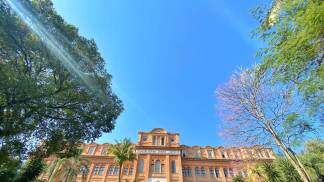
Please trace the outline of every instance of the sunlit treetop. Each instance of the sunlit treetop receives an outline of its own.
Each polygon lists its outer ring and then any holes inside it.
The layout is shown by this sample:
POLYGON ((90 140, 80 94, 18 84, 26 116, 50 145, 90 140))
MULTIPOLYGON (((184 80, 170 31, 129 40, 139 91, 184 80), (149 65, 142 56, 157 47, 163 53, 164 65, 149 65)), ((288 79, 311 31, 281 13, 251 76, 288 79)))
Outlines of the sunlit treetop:
POLYGON ((254 13, 260 22, 260 27, 256 30, 256 35, 266 42, 266 47, 259 52, 259 55, 262 59, 262 68, 272 70, 274 74, 274 80, 283 82, 287 84, 291 84, 292 88, 296 88, 312 106, 310 111, 315 112, 323 101, 324 73, 323 56, 324 14, 324 3, 320 0, 276 0, 271 7, 267 10, 258 7, 254 13))
POLYGON ((45 0, 23 1, 0 1, 0 125, 1 151, 9 155, 22 157, 35 154, 45 156, 55 153, 75 154, 79 143, 86 141, 91 141, 101 136, 103 132, 110 132, 114 127, 116 119, 123 109, 120 99, 111 90, 111 75, 105 70, 105 62, 99 53, 95 42, 79 35, 76 27, 65 22, 54 10, 51 1, 45 0))

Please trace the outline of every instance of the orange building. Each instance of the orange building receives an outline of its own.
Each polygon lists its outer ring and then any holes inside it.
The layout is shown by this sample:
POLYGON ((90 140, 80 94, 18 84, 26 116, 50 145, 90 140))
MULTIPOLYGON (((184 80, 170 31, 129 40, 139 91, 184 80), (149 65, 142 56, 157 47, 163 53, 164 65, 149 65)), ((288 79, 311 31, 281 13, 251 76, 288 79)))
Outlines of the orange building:
MULTIPOLYGON (((212 147, 208 146, 204 147, 196 146, 191 147, 179 144, 179 133, 168 133, 165 129, 157 128, 149 132, 139 132, 137 144, 135 145, 136 159, 132 162, 127 162, 123 165, 122 174, 122 182, 205 182, 224 181, 231 181, 232 177, 239 174, 247 178, 247 168, 257 162, 266 161, 270 162, 276 157, 270 148, 250 147, 236 148, 212 147)), ((114 162, 114 156, 107 154, 107 149, 110 144, 98 144, 92 143, 90 144, 84 144, 82 156, 90 161, 88 173, 85 181, 102 182, 107 181, 111 182, 118 181, 118 167, 114 162)), ((79 175, 77 180, 81 182, 81 175, 79 175)), ((46 174, 42 177, 46 180, 46 174)), ((52 160, 48 159, 49 164, 52 160)))

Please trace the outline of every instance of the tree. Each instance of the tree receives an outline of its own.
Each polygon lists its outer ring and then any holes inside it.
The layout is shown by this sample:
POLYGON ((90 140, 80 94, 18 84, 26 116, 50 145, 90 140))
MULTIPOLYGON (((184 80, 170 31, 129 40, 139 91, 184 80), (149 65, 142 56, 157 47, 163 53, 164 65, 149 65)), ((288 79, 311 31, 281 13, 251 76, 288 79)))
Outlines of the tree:
POLYGON ((280 179, 279 173, 276 169, 274 165, 270 163, 261 163, 256 165, 252 168, 250 169, 252 176, 250 177, 256 176, 256 177, 259 181, 270 182, 278 182, 282 181, 280 179))
POLYGON ((216 92, 219 102, 219 107, 220 113, 226 123, 224 126, 226 128, 224 133, 229 135, 242 142, 246 142, 250 144, 270 145, 275 143, 284 154, 292 165, 294 166, 298 173, 304 181, 310 181, 310 177, 304 167, 291 148, 292 144, 305 138, 306 134, 313 130, 312 125, 306 116, 298 113, 303 113, 303 109, 306 109, 303 102, 298 102, 298 97, 294 95, 282 84, 272 84, 271 79, 272 73, 259 71, 258 65, 251 70, 242 70, 233 74, 228 83, 218 88, 216 92))
POLYGON ((58 181, 71 182, 76 180, 77 175, 81 172, 82 174, 82 179, 83 181, 88 171, 80 171, 83 169, 87 169, 89 164, 89 161, 80 157, 81 156, 74 156, 76 157, 64 158, 59 158, 53 161, 49 167, 48 168, 47 172, 49 177, 48 176, 48 180, 49 182, 58 181))
POLYGON ((35 181, 44 169, 45 167, 45 165, 42 159, 40 158, 32 158, 25 162, 24 164, 18 172, 13 181, 16 182, 22 182, 35 181))
POLYGON ((324 141, 321 139, 316 139, 306 142, 304 151, 301 155, 300 157, 307 170, 308 170, 312 177, 313 181, 324 181, 324 141))
POLYGON ((233 177, 232 182, 244 182, 245 181, 243 176, 241 174, 237 174, 239 175, 236 175, 233 177))
MULTIPOLYGON (((282 156, 278 156, 272 163, 261 163, 254 166, 249 170, 252 172, 252 178, 255 177, 260 181, 268 181, 273 182, 271 181, 290 182, 300 182, 302 181, 294 167, 287 159, 282 156)), ((310 175, 312 181, 323 181, 324 168, 323 155, 324 152, 323 141, 319 139, 314 139, 316 140, 311 140, 306 142, 303 154, 299 154, 299 157, 310 175)))
POLYGON ((79 35, 76 27, 67 23, 56 13, 50 0, 34 0, 10 1, 0 0, 0 150, 12 157, 17 158, 21 161, 30 156, 44 157, 64 151, 66 157, 72 156, 76 153, 78 145, 85 141, 91 141, 101 136, 103 132, 110 132, 114 127, 115 121, 123 109, 121 101, 111 90, 111 75, 105 70, 105 62, 98 51, 94 40, 89 40, 79 35))
POLYGON ((120 141, 116 141, 116 144, 113 145, 108 149, 111 154, 113 154, 116 162, 119 166, 119 172, 118 181, 120 182, 121 180, 121 174, 123 165, 125 161, 131 161, 135 160, 135 156, 136 158, 134 151, 135 151, 134 146, 129 139, 124 139, 120 141))
POLYGON ((324 23, 324 2, 321 0, 273 0, 273 4, 268 10, 263 8, 257 8, 254 13, 261 24, 254 34, 266 43, 266 47, 259 52, 260 57, 262 61, 261 66, 265 69, 273 71, 273 80, 288 84, 291 88, 295 89, 296 93, 302 93, 304 100, 308 102, 310 106, 309 109, 313 114, 317 114, 321 112, 317 112, 323 102, 324 74, 324 67, 323 62, 324 54, 323 50, 324 30, 323 31, 324 23))
POLYGON ((7 153, 0 152, 0 181, 13 181, 13 180, 16 175, 18 168, 19 170, 20 165, 20 161, 6 154, 7 153))
POLYGON ((294 167, 285 159, 281 157, 277 157, 273 163, 263 163, 257 164, 253 167, 251 168, 252 176, 256 176, 256 177, 259 181, 270 182, 301 182, 301 179, 300 179, 298 174, 294 167))

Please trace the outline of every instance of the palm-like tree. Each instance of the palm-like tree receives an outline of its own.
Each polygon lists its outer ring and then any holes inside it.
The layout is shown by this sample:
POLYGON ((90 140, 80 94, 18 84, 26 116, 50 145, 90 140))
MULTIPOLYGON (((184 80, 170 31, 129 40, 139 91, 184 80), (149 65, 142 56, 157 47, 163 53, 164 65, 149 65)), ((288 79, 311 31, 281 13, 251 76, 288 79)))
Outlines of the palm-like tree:
MULTIPOLYGON (((47 171, 49 175, 48 180, 50 182, 59 181, 70 182, 75 181, 76 178, 80 171, 81 166, 87 166, 89 162, 88 160, 80 158, 79 156, 75 156, 77 157, 63 158, 55 159, 49 167, 47 171)), ((84 180, 84 177, 87 172, 88 171, 81 171, 82 173, 82 180, 84 180)))
POLYGON ((112 145, 109 149, 109 153, 113 155, 114 155, 115 161, 119 166, 118 181, 121 182, 121 173, 123 165, 125 161, 132 161, 135 159, 134 146, 129 139, 124 139, 120 141, 116 141, 116 144, 112 145))
POLYGON ((278 171, 276 170, 275 166, 271 163, 262 163, 258 165, 251 169, 252 174, 256 176, 259 181, 270 182, 277 182, 281 181, 280 179, 280 175, 278 171))

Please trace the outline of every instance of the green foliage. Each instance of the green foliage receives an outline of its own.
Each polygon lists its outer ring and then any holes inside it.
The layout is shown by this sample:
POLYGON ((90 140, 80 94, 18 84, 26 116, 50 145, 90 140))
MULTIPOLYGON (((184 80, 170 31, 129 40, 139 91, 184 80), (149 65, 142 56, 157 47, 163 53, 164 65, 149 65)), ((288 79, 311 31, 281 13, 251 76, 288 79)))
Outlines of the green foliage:
POLYGON ((28 160, 21 165, 21 161, 18 160, 10 157, 6 154, 0 153, 0 181, 5 181, 22 182, 35 181, 36 179, 43 170, 45 166, 45 165, 42 160, 43 159, 35 158, 28 160))
POLYGON ((45 165, 41 158, 40 160, 39 158, 37 159, 32 159, 27 161, 22 167, 18 173, 14 180, 16 182, 24 182, 35 181, 36 179, 41 173, 44 170, 45 166, 45 165))
MULTIPOLYGON (((48 180, 49 182, 56 181, 63 181, 70 182, 75 181, 75 180, 77 176, 80 172, 81 167, 83 167, 88 168, 89 162, 89 161, 79 156, 73 156, 75 157, 63 158, 58 158, 51 163, 48 167, 46 171, 49 177, 48 180)), ((81 171, 83 172, 87 172, 83 174, 85 174, 89 171, 81 171)), ((81 177, 84 178, 84 176, 81 177)))
POLYGON ((323 103, 324 73, 323 57, 324 57, 323 47, 324 23, 324 2, 320 0, 277 0, 275 4, 269 11, 265 11, 259 8, 255 13, 260 22, 260 27, 256 30, 256 35, 266 42, 267 46, 258 53, 262 60, 262 69, 270 70, 273 72, 275 81, 279 81, 291 85, 292 89, 297 89, 304 96, 305 101, 309 101, 311 113, 315 114, 320 104, 323 103))
POLYGON ((315 139, 315 140, 308 141, 305 145, 305 150, 303 154, 301 155, 301 159, 305 166, 312 176, 314 181, 324 181, 324 141, 319 139, 315 139))
POLYGON ((280 174, 278 170, 276 169, 274 164, 272 163, 262 163, 257 165, 251 170, 252 172, 252 174, 256 175, 259 180, 269 182, 277 182, 281 181, 280 176, 280 174))
POLYGON ((25 24, 9 6, 5 1, 0 0, 0 132, 1 150, 10 156, 23 160, 29 155, 33 156, 37 155, 41 158, 58 153, 64 157, 76 155, 78 144, 85 141, 90 141, 100 137, 103 132, 110 132, 114 127, 115 121, 123 109, 121 101, 111 90, 111 75, 105 70, 105 62, 101 56, 94 41, 86 39, 78 34, 77 28, 67 23, 56 13, 50 0, 27 0, 17 1, 31 13, 60 44, 55 46, 62 48, 73 58, 77 65, 73 65, 83 76, 87 74, 86 81, 94 87, 90 88, 84 81, 64 65, 60 56, 56 55, 45 46, 43 40, 25 24))
MULTIPOLYGON (((302 181, 298 173, 290 162, 286 159, 282 157, 278 156, 272 163, 262 163, 257 165, 251 169, 253 175, 257 176, 261 181, 274 182, 300 182, 302 181)), ((298 156, 301 160, 310 176, 313 181, 323 181, 324 177, 324 144, 323 140, 317 139, 309 141, 305 144, 305 151, 298 156)))
POLYGON ((239 175, 235 175, 232 179, 232 182, 244 182, 245 181, 243 176, 241 174, 237 174, 239 175))
POLYGON ((109 149, 109 152, 115 156, 115 160, 118 164, 122 165, 124 161, 132 161, 135 159, 134 146, 131 142, 130 139, 124 139, 120 141, 116 141, 116 144, 112 145, 109 149))
POLYGON ((16 175, 16 173, 20 166, 20 161, 13 158, 9 156, 5 153, 1 151, 0 154, 0 181, 13 181, 13 180, 16 175))
POLYGON ((282 158, 279 158, 274 161, 274 165, 277 171, 279 171, 280 175, 281 181, 286 182, 301 182, 302 180, 300 178, 298 173, 290 162, 286 159, 282 158))
POLYGON ((116 162, 119 166, 119 181, 121 181, 121 172, 122 166, 125 161, 132 161, 136 158, 134 145, 131 143, 130 139, 124 139, 120 141, 116 141, 116 144, 115 144, 108 148, 109 152, 109 153, 113 154, 116 162))

